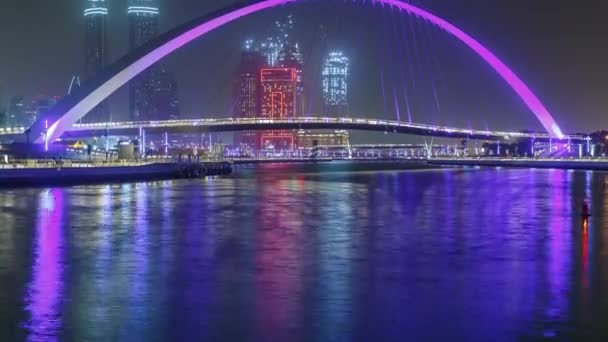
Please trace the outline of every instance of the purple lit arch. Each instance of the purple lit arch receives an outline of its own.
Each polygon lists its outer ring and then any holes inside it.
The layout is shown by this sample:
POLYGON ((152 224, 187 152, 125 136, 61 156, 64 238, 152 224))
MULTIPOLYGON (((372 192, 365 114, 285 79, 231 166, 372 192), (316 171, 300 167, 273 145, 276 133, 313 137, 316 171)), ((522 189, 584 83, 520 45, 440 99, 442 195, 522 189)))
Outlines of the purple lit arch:
MULTIPOLYGON (((294 3, 302 0, 263 0, 252 3, 240 4, 217 12, 209 16, 199 18, 172 30, 115 63, 97 78, 83 87, 84 89, 78 93, 65 98, 47 115, 40 119, 32 126, 31 133, 38 143, 55 141, 76 122, 123 85, 149 67, 172 52, 211 31, 237 19, 262 10, 290 3, 294 3), (47 129, 45 122, 54 122, 47 129)), ((523 81, 505 64, 495 55, 479 42, 449 22, 423 9, 399 0, 375 0, 375 2, 392 6, 424 20, 446 31, 467 45, 492 67, 512 88, 534 114, 550 135, 559 138, 563 137, 561 130, 547 109, 523 81)))

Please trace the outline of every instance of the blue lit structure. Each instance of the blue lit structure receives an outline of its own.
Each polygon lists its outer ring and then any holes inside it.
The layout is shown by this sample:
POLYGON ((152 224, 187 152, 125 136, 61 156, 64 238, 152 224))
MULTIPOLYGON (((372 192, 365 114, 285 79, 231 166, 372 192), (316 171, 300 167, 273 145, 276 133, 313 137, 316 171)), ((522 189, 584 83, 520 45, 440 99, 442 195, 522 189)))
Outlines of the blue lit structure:
MULTIPOLYGON (((94 77, 104 68, 107 63, 107 49, 108 43, 107 32, 108 0, 85 0, 84 16, 85 24, 85 54, 84 79, 88 80, 94 77)), ((84 117, 82 118, 81 122, 104 122, 109 120, 109 110, 107 102, 104 101, 92 110, 84 117)))
POLYGON ((294 105, 295 107, 295 116, 300 116, 304 115, 304 86, 303 69, 304 65, 303 60, 303 56, 298 43, 291 43, 287 42, 283 47, 279 55, 279 66, 285 68, 292 68, 296 69, 296 96, 294 105))
POLYGON ((323 97, 323 114, 326 116, 348 116, 348 88, 349 66, 349 59, 341 52, 331 52, 324 63, 322 75, 323 97))
POLYGON ((172 120, 179 119, 181 115, 180 110, 177 81, 175 79, 174 73, 165 69, 160 69, 155 78, 154 99, 153 104, 154 110, 150 116, 152 120, 160 120, 167 119, 172 120))
POLYGON ((26 116, 26 111, 25 100, 23 96, 19 95, 20 96, 13 96, 10 101, 5 123, 5 127, 19 127, 26 126, 30 125, 33 121, 26 116))
POLYGON ((300 116, 304 114, 304 89, 303 70, 304 64, 300 44, 294 41, 293 32, 295 24, 295 19, 291 13, 283 20, 279 20, 275 21, 271 35, 263 40, 255 47, 252 40, 249 49, 256 49, 266 58, 266 67, 296 68, 297 72, 297 80, 295 106, 295 115, 300 116))
MULTIPOLYGON (((238 71, 238 87, 236 91, 237 101, 237 107, 234 114, 238 118, 254 118, 259 116, 261 112, 261 105, 260 96, 261 92, 260 71, 266 64, 266 60, 259 50, 254 49, 256 43, 252 40, 247 40, 244 44, 244 48, 241 54, 241 60, 238 71)), ((239 145, 246 145, 250 147, 255 147, 258 143, 257 132, 249 131, 235 133, 235 142, 239 145)))
MULTIPOLYGON (((129 0, 127 11, 129 26, 129 47, 132 52, 156 37, 159 33, 159 12, 158 0, 129 0)), ((155 65, 142 72, 141 74, 131 81, 129 88, 130 93, 129 104, 129 112, 133 120, 147 120, 152 119, 155 108, 155 91, 157 87, 157 74, 159 71, 159 66, 155 65)))
POLYGON ((294 23, 293 15, 289 15, 285 21, 276 21, 274 24, 274 29, 271 35, 260 42, 259 47, 260 52, 266 57, 266 63, 268 67, 275 67, 280 66, 280 55, 286 45, 291 44, 292 34, 294 23))

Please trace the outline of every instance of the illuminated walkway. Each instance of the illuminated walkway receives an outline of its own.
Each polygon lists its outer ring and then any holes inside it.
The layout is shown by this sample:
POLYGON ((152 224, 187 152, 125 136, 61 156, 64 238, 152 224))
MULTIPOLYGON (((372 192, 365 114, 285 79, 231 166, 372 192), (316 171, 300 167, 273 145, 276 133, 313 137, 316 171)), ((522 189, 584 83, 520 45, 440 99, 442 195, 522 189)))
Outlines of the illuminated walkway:
MULTIPOLYGON (((76 124, 65 133, 64 137, 79 137, 102 136, 106 134, 117 136, 137 136, 142 128, 147 133, 193 133, 280 129, 303 129, 358 130, 405 134, 423 136, 473 139, 482 140, 507 140, 524 138, 545 141, 550 139, 550 135, 546 133, 530 132, 513 132, 467 129, 405 122, 386 120, 358 118, 337 118, 304 117, 300 118, 278 119, 265 119, 261 118, 243 119, 228 118, 160 121, 102 123, 92 124, 76 124)), ((563 141, 582 142, 587 138, 583 135, 566 135, 563 141)), ((23 133, 13 131, 4 133, 23 133)))

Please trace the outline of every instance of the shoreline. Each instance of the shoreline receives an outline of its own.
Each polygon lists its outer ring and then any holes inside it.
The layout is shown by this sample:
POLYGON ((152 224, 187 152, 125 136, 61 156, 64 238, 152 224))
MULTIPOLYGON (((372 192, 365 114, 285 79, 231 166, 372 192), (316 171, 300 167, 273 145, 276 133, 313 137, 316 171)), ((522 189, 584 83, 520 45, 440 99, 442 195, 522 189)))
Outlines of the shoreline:
POLYGON ((529 168, 573 170, 594 171, 608 171, 608 160, 573 159, 552 160, 546 159, 484 159, 465 158, 461 159, 431 159, 427 160, 428 165, 455 167, 459 166, 468 167, 499 167, 522 168, 529 168))
POLYGON ((172 162, 140 162, 138 163, 118 164, 114 163, 102 164, 91 163, 68 166, 44 166, 34 167, 28 166, 18 167, 0 168, 0 188, 14 188, 44 186, 60 186, 131 182, 167 180, 189 178, 200 178, 210 176, 231 174, 233 166, 227 162, 176 163, 172 162))

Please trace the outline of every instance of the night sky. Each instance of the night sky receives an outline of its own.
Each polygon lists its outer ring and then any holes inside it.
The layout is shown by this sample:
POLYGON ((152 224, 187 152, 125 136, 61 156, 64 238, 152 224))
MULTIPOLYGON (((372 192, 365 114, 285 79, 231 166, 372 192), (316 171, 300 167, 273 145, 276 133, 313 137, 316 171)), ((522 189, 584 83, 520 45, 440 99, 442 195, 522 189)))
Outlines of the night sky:
MULTIPOLYGON (((539 125, 515 95, 482 60, 449 36, 418 21, 403 20, 398 14, 380 6, 357 6, 339 0, 317 1, 272 10, 246 18, 219 30, 178 51, 167 59, 168 68, 177 73, 183 116, 228 116, 233 102, 234 73, 239 60, 239 53, 242 40, 267 36, 273 21, 293 12, 297 22, 296 36, 303 46, 306 63, 305 75, 312 113, 320 112, 319 74, 322 56, 329 49, 343 49, 352 60, 350 99, 352 117, 374 116, 396 118, 395 101, 402 119, 407 118, 404 93, 412 107, 412 121, 484 128, 517 129, 529 128, 540 129, 539 125), (384 80, 384 96, 382 95, 381 76, 384 80), (400 75, 407 75, 405 86, 400 75)), ((422 6, 451 21, 489 47, 522 77, 546 105, 566 132, 586 131, 607 128, 604 110, 608 104, 608 98, 604 91, 608 73, 607 24, 608 2, 593 0, 572 1, 550 0, 423 0, 422 6)), ((23 94, 30 100, 38 94, 64 95, 72 75, 83 73, 83 0, 44 1, 36 0, 2 0, 0 4, 0 104, 5 104, 12 95, 23 94)), ((161 32, 178 24, 235 2, 231 0, 161 0, 161 32)), ((126 0, 110 0, 110 59, 114 60, 127 52, 127 29, 126 0)), ((111 99, 113 116, 126 118, 126 93, 124 89, 111 99)))

